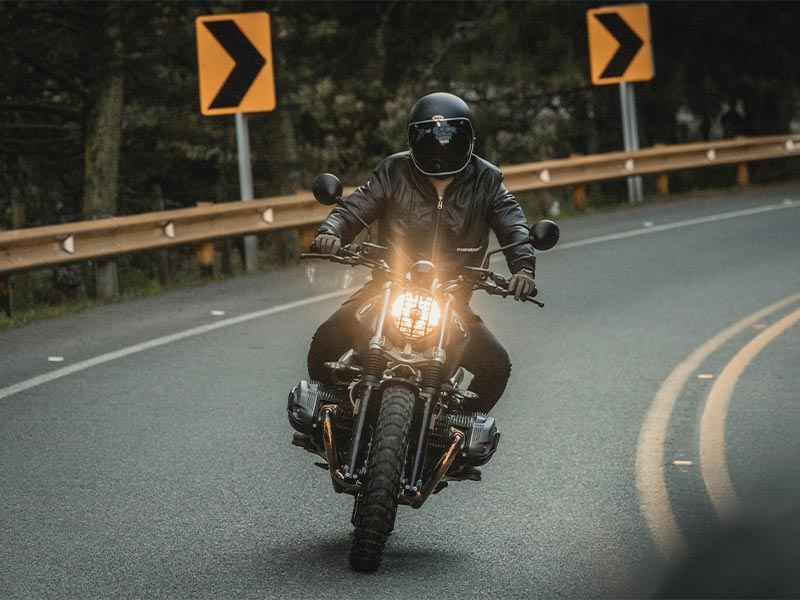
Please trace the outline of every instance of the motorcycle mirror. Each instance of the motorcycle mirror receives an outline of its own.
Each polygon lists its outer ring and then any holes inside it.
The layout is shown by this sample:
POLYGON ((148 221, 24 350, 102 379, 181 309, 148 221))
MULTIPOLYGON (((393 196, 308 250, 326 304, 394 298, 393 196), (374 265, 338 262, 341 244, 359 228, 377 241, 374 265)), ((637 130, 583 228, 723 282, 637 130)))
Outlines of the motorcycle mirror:
POLYGON ((349 208, 344 203, 342 199, 343 189, 343 185, 337 176, 330 173, 324 173, 316 177, 312 185, 312 191, 315 198, 318 202, 326 206, 338 205, 349 214, 359 221, 363 225, 367 232, 366 241, 371 241, 371 228, 365 221, 349 208))
POLYGON ((560 232, 558 225, 553 221, 545 219, 537 222, 530 229, 530 241, 534 248, 541 251, 545 251, 554 247, 559 240, 560 232))
POLYGON ((560 232, 558 225, 553 221, 545 219, 537 222, 529 228, 529 239, 510 244, 491 251, 487 253, 482 264, 482 269, 487 269, 490 263, 491 256, 502 251, 527 243, 531 243, 534 248, 541 251, 545 251, 554 247, 559 240, 560 232))
POLYGON ((330 173, 324 173, 316 177, 312 185, 312 191, 315 198, 319 203, 327 206, 331 206, 338 203, 341 199, 343 191, 343 186, 340 180, 334 175, 330 173))

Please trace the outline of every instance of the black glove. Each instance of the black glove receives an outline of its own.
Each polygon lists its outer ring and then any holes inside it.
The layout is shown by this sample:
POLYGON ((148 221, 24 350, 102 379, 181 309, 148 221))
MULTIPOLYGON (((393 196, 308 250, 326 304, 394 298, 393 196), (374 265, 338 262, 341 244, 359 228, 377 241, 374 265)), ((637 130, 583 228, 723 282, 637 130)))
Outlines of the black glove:
POLYGON ((328 234, 320 234, 314 239, 314 244, 319 252, 325 254, 336 254, 341 246, 341 240, 337 236, 328 234))
POLYGON ((533 274, 530 270, 522 269, 511 277, 508 286, 508 291, 512 293, 516 301, 524 301, 530 296, 536 296, 536 288, 533 274))

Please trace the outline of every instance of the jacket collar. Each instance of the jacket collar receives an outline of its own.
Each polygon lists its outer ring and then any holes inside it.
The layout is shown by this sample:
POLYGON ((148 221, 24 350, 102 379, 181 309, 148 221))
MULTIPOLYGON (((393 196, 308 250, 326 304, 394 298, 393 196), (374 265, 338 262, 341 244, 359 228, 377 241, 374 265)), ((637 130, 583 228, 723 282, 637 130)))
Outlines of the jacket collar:
MULTIPOLYGON (((418 189, 431 197, 436 198, 437 194, 434 186, 427 175, 420 172, 414 164, 410 156, 410 152, 408 152, 408 161, 411 174, 413 180, 418 189)), ((457 186, 468 179, 472 174, 474 170, 474 165, 476 158, 473 153, 466 167, 461 171, 453 176, 453 180, 447 185, 448 189, 453 186, 457 186)))

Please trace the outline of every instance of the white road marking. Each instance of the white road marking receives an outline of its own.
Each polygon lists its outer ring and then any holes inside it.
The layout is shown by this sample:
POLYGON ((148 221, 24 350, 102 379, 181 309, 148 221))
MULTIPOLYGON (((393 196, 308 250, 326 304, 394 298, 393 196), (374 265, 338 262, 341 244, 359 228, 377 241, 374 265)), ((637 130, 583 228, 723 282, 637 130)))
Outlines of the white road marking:
POLYGON ((715 222, 776 211, 789 208, 800 207, 800 202, 794 201, 789 203, 785 201, 782 203, 749 209, 745 209, 712 215, 644 228, 636 229, 578 241, 561 244, 555 247, 553 251, 580 247, 609 241, 613 241, 685 227, 715 222))
MULTIPOLYGON (((28 379, 4 388, 0 388, 0 400, 75 373, 140 352, 199 335, 215 330, 336 298, 352 293, 354 288, 345 289, 320 295, 223 320, 214 323, 169 335, 100 355, 48 373, 28 379)), ((800 203, 787 199, 780 204, 735 211, 645 228, 637 229, 573 242, 561 243, 552 251, 563 250, 634 237, 679 228, 753 215, 800 206, 800 203)))
POLYGON ((258 311, 230 318, 137 344, 91 358, 18 383, 4 388, 0 388, 0 400, 16 394, 81 371, 147 350, 230 326, 336 298, 352 293, 353 289, 345 289, 284 304, 258 311))

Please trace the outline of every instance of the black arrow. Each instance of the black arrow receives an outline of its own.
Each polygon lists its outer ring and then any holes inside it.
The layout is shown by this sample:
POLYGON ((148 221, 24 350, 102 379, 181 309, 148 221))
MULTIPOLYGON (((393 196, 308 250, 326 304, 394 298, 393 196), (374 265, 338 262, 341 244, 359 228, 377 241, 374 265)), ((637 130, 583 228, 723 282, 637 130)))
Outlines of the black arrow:
POLYGON ((229 108, 238 107, 245 95, 267 61, 242 32, 233 20, 221 20, 203 23, 236 63, 234 67, 216 96, 210 105, 208 109, 229 108))
POLYGON ((609 32, 616 38, 620 45, 616 52, 602 73, 599 78, 621 77, 627 69, 635 56, 643 45, 643 41, 617 13, 603 13, 594 15, 609 32))

